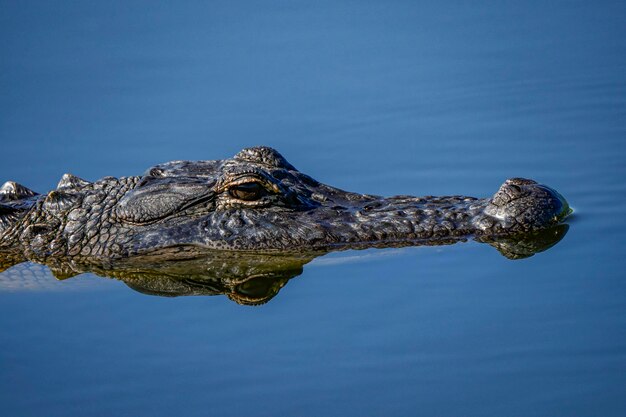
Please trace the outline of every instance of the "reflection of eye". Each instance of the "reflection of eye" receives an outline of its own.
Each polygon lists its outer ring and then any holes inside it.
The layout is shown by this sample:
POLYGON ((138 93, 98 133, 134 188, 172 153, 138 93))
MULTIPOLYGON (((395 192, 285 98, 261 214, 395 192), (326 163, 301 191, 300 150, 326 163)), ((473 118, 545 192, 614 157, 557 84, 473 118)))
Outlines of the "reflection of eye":
POLYGON ((235 198, 246 201, 251 201, 256 200, 260 198, 266 194, 266 190, 262 185, 257 182, 248 182, 231 187, 229 190, 230 195, 235 198))

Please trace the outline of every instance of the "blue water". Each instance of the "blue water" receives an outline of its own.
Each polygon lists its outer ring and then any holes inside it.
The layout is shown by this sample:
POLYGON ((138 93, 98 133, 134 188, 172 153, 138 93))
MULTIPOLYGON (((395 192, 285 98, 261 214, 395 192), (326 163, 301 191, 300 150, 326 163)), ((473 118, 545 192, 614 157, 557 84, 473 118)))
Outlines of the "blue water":
POLYGON ((5 279, 0 294, 0 414, 6 416, 214 415, 219 416, 621 416, 626 415, 626 281, 623 238, 626 228, 626 11, 625 2, 363 2, 20 2, 0 1, 0 137, 2 141, 0 180, 15 180, 43 193, 54 187, 63 173, 70 172, 87 179, 137 174, 156 163, 177 159, 217 159, 229 157, 245 146, 264 144, 277 148, 294 166, 323 182, 354 191, 376 194, 461 194, 489 197, 508 176, 536 178, 560 191, 575 209, 567 236, 554 248, 524 260, 508 261, 489 246, 471 242, 454 246, 354 251, 330 254, 312 261, 267 304, 257 307, 240 306, 223 296, 163 298, 136 293, 121 282, 87 274, 60 282, 44 271, 19 283, 5 279))

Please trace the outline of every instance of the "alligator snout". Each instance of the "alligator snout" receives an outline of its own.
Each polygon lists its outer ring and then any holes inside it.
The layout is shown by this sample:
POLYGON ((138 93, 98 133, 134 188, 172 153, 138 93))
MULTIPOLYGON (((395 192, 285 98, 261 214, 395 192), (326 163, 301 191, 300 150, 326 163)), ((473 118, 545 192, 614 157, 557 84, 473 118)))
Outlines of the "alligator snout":
POLYGON ((494 195, 485 209, 485 213, 499 220, 503 228, 509 231, 521 232, 535 230, 546 227, 559 222, 572 212, 565 198, 555 190, 545 185, 540 184, 533 180, 521 178, 512 178, 507 180, 494 195))

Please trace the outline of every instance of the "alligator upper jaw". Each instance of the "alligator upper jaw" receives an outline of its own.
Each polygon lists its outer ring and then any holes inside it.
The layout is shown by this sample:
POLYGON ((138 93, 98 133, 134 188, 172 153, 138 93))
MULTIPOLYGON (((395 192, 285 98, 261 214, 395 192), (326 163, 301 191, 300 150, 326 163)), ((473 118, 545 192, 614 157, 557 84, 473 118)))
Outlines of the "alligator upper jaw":
POLYGON ((137 233, 129 256, 154 252, 173 259, 196 256, 198 252, 216 250, 270 252, 300 252, 314 250, 322 251, 353 248, 388 247, 449 244, 479 236, 504 236, 521 235, 547 228, 560 222, 571 212, 566 200, 553 189, 530 180, 514 179, 506 181, 491 200, 460 196, 426 197, 398 196, 387 198, 338 193, 318 206, 303 210, 290 210, 279 207, 267 208, 234 208, 226 210, 211 210, 188 217, 177 215, 146 225, 145 232, 137 233))

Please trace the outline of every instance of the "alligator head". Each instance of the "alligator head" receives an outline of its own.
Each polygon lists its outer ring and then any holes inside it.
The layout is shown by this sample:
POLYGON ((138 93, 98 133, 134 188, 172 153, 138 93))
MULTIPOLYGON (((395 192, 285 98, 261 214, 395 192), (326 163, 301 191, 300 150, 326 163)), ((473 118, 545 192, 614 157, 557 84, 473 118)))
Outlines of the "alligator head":
POLYGON ((0 248, 18 248, 27 259, 47 260, 59 257, 100 261, 150 254, 161 259, 190 258, 205 250, 289 252, 351 248, 447 244, 473 237, 485 241, 531 233, 554 226, 571 212, 565 199, 553 189, 530 180, 517 178, 507 180, 492 198, 481 199, 462 196, 430 197, 397 196, 388 198, 347 192, 321 183, 298 171, 275 150, 268 147, 246 148, 231 159, 210 161, 174 161, 152 167, 143 176, 115 178, 107 177, 92 184, 69 175, 64 176, 58 188, 44 197, 22 191, 23 199, 7 192, 0 204, 0 248))

